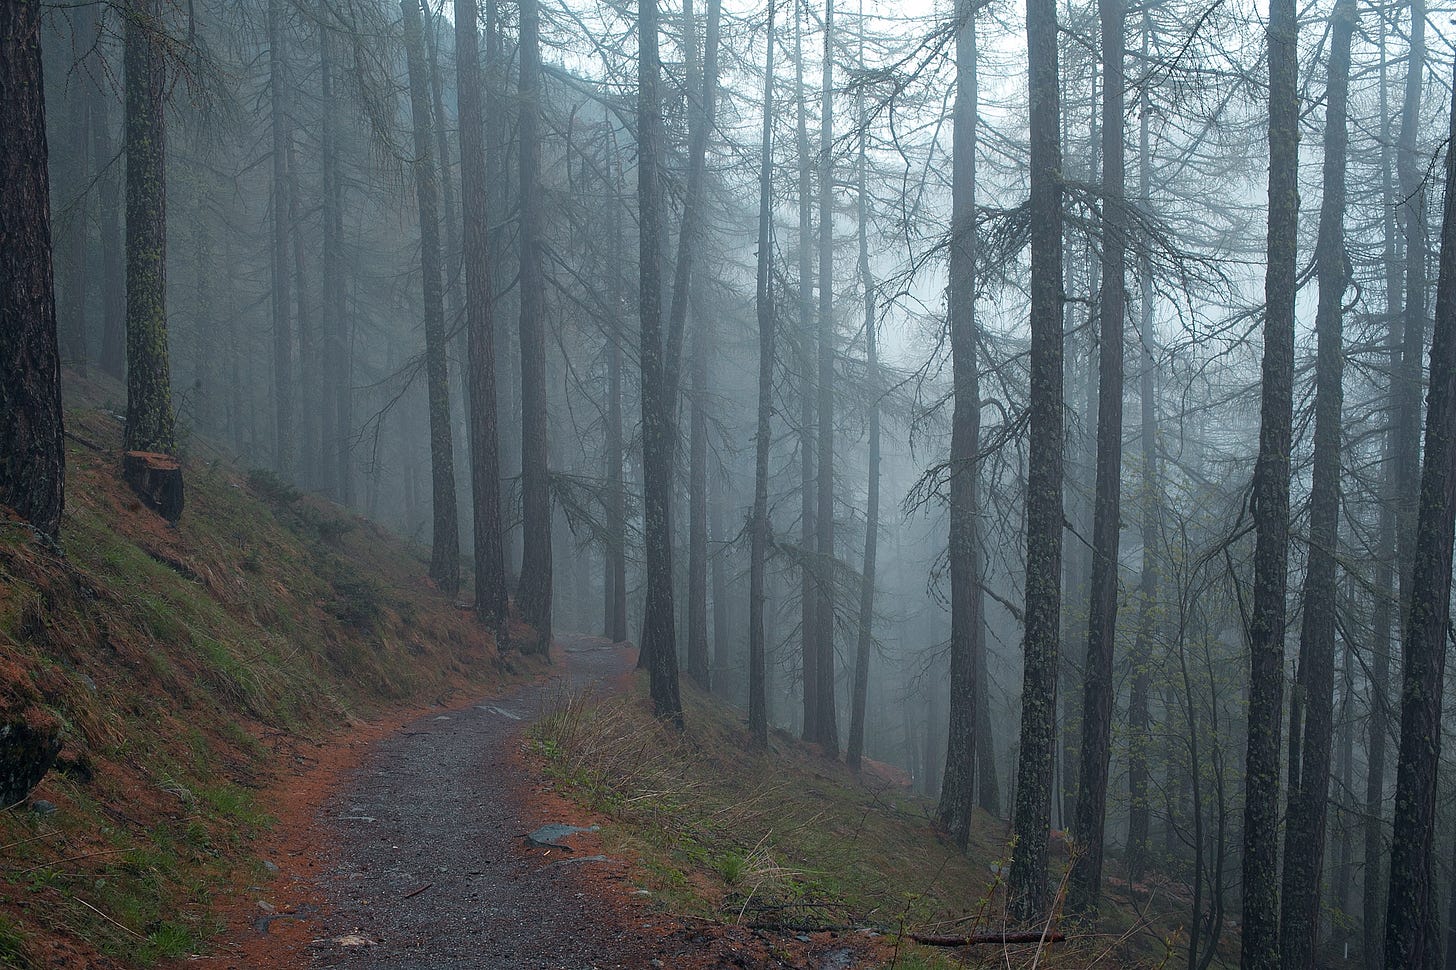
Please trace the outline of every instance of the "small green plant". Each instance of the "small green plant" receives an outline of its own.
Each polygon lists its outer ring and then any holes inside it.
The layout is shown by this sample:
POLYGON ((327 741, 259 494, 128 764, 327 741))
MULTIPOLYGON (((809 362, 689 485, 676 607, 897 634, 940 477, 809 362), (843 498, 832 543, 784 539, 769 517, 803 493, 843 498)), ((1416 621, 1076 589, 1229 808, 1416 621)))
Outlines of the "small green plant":
POLYGON ((247 479, 248 487, 259 497, 275 506, 289 506, 301 498, 302 493, 271 470, 256 468, 248 472, 247 479))
POLYGON ((0 916, 0 965, 17 968, 17 970, 29 970, 33 965, 28 956, 23 935, 16 924, 4 916, 0 916))
POLYGON ((730 852, 718 856, 714 863, 715 869, 728 885, 732 886, 737 884, 743 876, 746 866, 746 858, 739 854, 730 852))
POLYGON ((187 956, 199 950, 199 941, 190 930, 171 922, 164 922, 147 935, 149 947, 154 955, 161 958, 179 958, 187 956))

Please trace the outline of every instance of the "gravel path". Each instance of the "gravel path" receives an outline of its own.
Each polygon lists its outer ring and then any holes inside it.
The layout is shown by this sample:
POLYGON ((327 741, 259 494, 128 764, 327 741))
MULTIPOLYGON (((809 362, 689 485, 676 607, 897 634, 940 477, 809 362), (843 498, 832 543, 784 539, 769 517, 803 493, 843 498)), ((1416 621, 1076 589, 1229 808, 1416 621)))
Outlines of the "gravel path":
POLYGON ((565 689, 577 690, 604 682, 627 670, 632 655, 601 640, 580 638, 565 642, 567 660, 560 678, 447 714, 426 715, 383 741, 322 809, 320 823, 326 866, 316 879, 326 906, 313 919, 313 966, 328 968, 549 968, 563 970, 651 966, 651 958, 623 927, 607 902, 581 892, 587 882, 573 879, 577 867, 525 851, 524 834, 553 819, 522 818, 528 779, 511 753, 523 729, 565 689))

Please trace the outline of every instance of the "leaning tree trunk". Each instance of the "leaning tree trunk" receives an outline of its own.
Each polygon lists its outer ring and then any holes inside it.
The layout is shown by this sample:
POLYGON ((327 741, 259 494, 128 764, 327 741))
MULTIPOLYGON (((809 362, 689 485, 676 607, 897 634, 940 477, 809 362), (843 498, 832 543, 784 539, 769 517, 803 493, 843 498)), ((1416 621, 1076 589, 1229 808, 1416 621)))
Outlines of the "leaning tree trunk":
POLYGON ((537 0, 522 0, 520 7, 519 89, 520 101, 519 142, 520 202, 520 329, 522 434, 521 443, 522 471, 523 555, 516 601, 523 619, 537 632, 536 651, 549 652, 552 626, 552 515, 549 479, 549 456, 546 378, 546 352, 540 171, 540 143, 541 81, 539 39, 539 5, 537 0))
POLYGON ((756 310, 759 338, 757 417, 755 439, 755 471, 750 556, 748 705, 749 709, 749 733, 757 747, 767 747, 768 718, 766 688, 765 579, 769 532, 768 497, 769 452, 772 441, 771 424, 776 321, 772 285, 772 159, 775 0, 769 0, 760 163, 756 290, 756 310))
POLYGON ((1031 279, 1030 445, 1027 490, 1027 555, 1025 601, 1024 666, 1020 744, 1013 825, 1016 838, 1009 876, 1012 915, 1021 923, 1040 918, 1046 910, 1047 859, 1055 736, 1055 702, 1060 616, 1063 450, 1063 355, 1061 259, 1062 218, 1058 180, 1061 167, 1056 0, 1026 0, 1029 64, 1031 179, 1030 217, 1031 279))
POLYGON ((1338 0, 1332 16, 1324 140, 1323 190, 1316 258, 1318 281, 1316 395, 1309 549, 1303 596, 1301 639, 1294 691, 1303 701, 1291 706, 1291 753, 1280 918, 1280 945, 1283 970, 1313 970, 1318 939, 1333 726, 1334 657, 1336 633, 1336 563, 1340 510, 1341 414, 1343 399, 1342 299, 1348 284, 1344 238, 1348 95, 1351 41, 1357 19, 1355 0, 1338 0), (1294 734, 1301 729, 1292 712, 1303 709, 1304 718, 1302 742, 1294 734))
POLYGON ((1268 33, 1270 87, 1268 229, 1260 445, 1253 477, 1251 503, 1256 534, 1253 603, 1248 635, 1251 659, 1245 785, 1241 959, 1246 970, 1278 967, 1280 957, 1278 861, 1280 746, 1289 526, 1289 503, 1298 205, 1297 166, 1298 141, 1297 22, 1294 0, 1271 0, 1268 33))
MULTIPOLYGON (((1441 960, 1441 941, 1437 928, 1434 831, 1437 813, 1437 776, 1440 758, 1442 690, 1449 626, 1453 533, 1456 523, 1456 203, 1456 154, 1446 152, 1445 199, 1433 337, 1423 466, 1402 670, 1401 726, 1386 925, 1385 964, 1388 969, 1434 970, 1441 960)), ((1456 112, 1452 112, 1451 135, 1456 140, 1456 112)))
POLYGON ((454 0, 464 239, 465 319, 471 407, 468 414, 473 510, 476 614, 479 621, 502 625, 507 615, 507 589, 503 553, 494 349, 495 341, 492 307, 492 257, 489 244, 488 185, 486 179, 482 73, 476 0, 454 0))
POLYGON ((404 21, 413 125, 414 171, 420 222, 431 459, 433 524, 430 574, 445 594, 453 597, 460 588, 459 544, 449 400, 445 326, 440 265, 439 215, 435 164, 430 127, 430 106, 419 0, 401 0, 404 21))
MULTIPOLYGON (((857 97, 857 123, 859 143, 857 199, 859 257, 859 270, 863 288, 866 349, 866 379, 869 394, 868 469, 865 533, 849 738, 846 753, 846 763, 853 772, 860 769, 864 743, 867 697, 874 622, 875 576, 879 520, 880 460, 880 378, 876 341, 876 287, 871 271, 868 245, 867 168, 866 142, 867 124, 863 91, 857 97)), ((863 24, 861 20, 860 35, 860 61, 863 65, 863 24)))
POLYGON ((961 850, 968 845, 974 799, 981 666, 976 655, 983 618, 983 597, 980 588, 977 515, 980 406, 975 303, 976 226, 975 215, 978 90, 975 4, 968 0, 958 0, 956 11, 956 91, 954 107, 951 240, 950 244, 948 306, 953 372, 954 408, 952 422, 948 553, 951 585, 950 689, 947 752, 937 817, 961 850))
POLYGON ((166 309, 166 178, 163 103, 166 87, 165 64, 156 33, 161 30, 157 0, 136 0, 127 7, 125 45, 127 190, 126 195, 127 397, 123 475, 148 505, 175 523, 183 506, 182 472, 176 459, 168 458, 175 449, 175 417, 172 409, 166 309))
POLYGON ((5 258, 0 259, 0 500, 47 536, 57 537, 64 502, 64 438, 56 309, 54 297, 43 74, 40 44, 40 4, 34 0, 5 0, 0 3, 0 132, 0 183, 6 187, 6 203, 0 207, 0 239, 5 240, 5 258))
POLYGON ((1099 0, 1104 86, 1102 105, 1102 203, 1100 337, 1096 477, 1084 695, 1081 716, 1080 762, 1073 830, 1079 851, 1072 860, 1067 901, 1071 912, 1096 915, 1101 888, 1114 695, 1114 654, 1119 560, 1126 283, 1124 32, 1126 17, 1126 0, 1099 0))
POLYGON ((641 647, 650 679, 650 691, 655 715, 682 727, 682 717, 674 623, 671 515, 674 439, 673 397, 668 384, 670 365, 662 340, 661 299, 662 220, 660 175, 661 105, 659 93, 660 69, 658 50, 658 0, 643 0, 639 4, 638 29, 639 50, 638 139, 640 374, 644 495, 644 530, 647 587, 641 647))

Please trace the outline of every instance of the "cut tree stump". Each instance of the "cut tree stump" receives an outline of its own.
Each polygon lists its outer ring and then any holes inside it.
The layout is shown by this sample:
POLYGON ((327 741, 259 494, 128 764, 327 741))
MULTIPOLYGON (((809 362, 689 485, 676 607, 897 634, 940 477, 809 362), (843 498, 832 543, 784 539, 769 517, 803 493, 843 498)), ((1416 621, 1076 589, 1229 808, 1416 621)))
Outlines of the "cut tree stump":
POLYGON ((54 764, 61 747, 56 728, 38 726, 22 720, 0 722, 0 810, 21 802, 54 764))
POLYGON ((179 520, 184 504, 184 486, 180 461, 174 456, 154 452, 128 451, 123 454, 123 479, 131 486, 143 503, 174 525, 179 520))

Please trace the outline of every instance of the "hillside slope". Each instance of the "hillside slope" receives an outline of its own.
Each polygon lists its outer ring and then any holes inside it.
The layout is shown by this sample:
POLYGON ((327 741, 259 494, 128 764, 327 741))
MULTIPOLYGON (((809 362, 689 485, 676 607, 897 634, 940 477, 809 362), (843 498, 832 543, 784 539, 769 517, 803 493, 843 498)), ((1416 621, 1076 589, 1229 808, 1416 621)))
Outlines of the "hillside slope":
POLYGON ((68 490, 60 551, 47 547, 22 523, 0 514, 0 723, 60 731, 61 758, 28 800, 0 812, 0 966, 144 965, 198 950, 216 927, 209 899, 223 883, 263 866, 247 849, 271 820, 259 793, 294 758, 300 738, 323 738, 383 710, 425 704, 465 690, 475 693, 536 671, 533 661, 500 658, 492 637, 427 582, 421 551, 346 510, 296 492, 266 473, 245 473, 223 461, 188 457, 187 506, 176 529, 145 509, 119 480, 120 422, 95 400, 103 393, 83 386, 91 406, 68 413, 68 490))
MULTIPOLYGON (((1009 854, 1006 824, 979 812, 967 854, 957 852, 934 820, 934 804, 894 782, 894 773, 872 763, 861 778, 783 732, 773 732, 768 752, 753 751, 742 713, 684 682, 687 731, 679 733, 653 719, 645 681, 640 674, 632 688, 618 698, 570 698, 533 728, 533 754, 558 793, 592 813, 602 822, 601 845, 609 856, 633 861, 633 899, 648 901, 659 913, 688 920, 698 938, 715 935, 759 960, 742 965, 800 966, 790 954, 799 943, 825 945, 828 936, 860 941, 868 930, 877 935, 881 965, 896 968, 977 966, 1079 968, 1100 967, 1163 967, 1179 956, 1187 888, 1167 883, 1132 888, 1120 880, 1106 887, 1100 924, 1093 930, 1054 918, 1043 929, 1067 934, 1067 942, 1051 946, 982 944, 957 950, 917 945, 912 935, 959 937, 1008 931, 1005 887, 999 875, 1009 854)), ((1058 840, 1053 880, 1065 872, 1066 844, 1058 840)))

